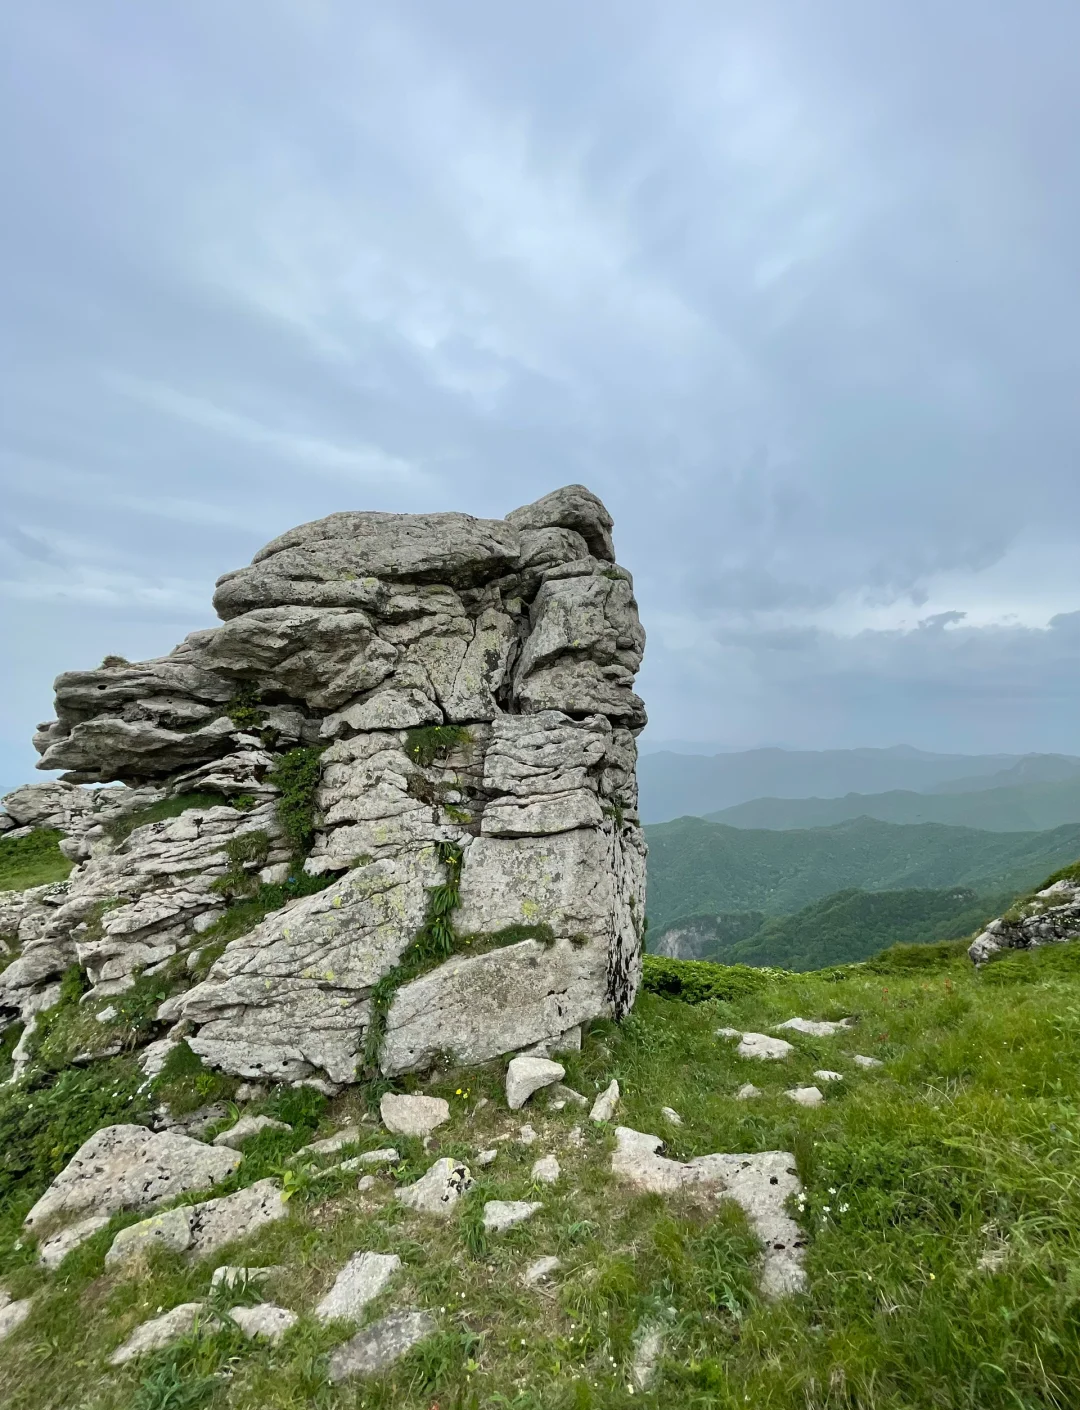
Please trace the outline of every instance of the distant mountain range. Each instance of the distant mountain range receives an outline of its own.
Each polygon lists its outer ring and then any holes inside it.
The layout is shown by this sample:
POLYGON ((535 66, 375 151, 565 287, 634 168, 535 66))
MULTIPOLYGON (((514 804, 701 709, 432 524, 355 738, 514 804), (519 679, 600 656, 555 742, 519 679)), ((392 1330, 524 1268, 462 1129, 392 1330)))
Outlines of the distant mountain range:
POLYGON ((1055 828, 1070 823, 1080 823, 1080 770, 1074 780, 1007 787, 993 787, 971 792, 947 792, 921 793, 899 790, 876 794, 851 793, 842 798, 759 798, 707 815, 708 820, 746 829, 789 829, 829 827, 861 816, 895 824, 937 823, 1000 832, 1021 832, 1055 828))
MULTIPOLYGON (((1080 758, 1063 755, 951 755, 927 753, 904 745, 892 748, 819 751, 764 749, 709 755, 684 754, 668 750, 642 754, 638 767, 642 818, 649 824, 686 816, 707 817, 752 800, 846 799, 849 794, 876 795, 899 792, 931 795, 964 794, 1080 781, 1080 758)), ((772 827, 791 825, 769 822, 760 825, 772 827)))
POLYGON ((648 912, 652 932, 681 916, 757 911, 770 915, 789 914, 839 891, 854 888, 869 891, 967 888, 987 897, 1024 891, 1058 868, 1080 858, 1080 823, 1043 831, 995 832, 931 823, 902 825, 861 817, 832 826, 790 830, 743 829, 689 816, 645 828, 649 845, 648 912))

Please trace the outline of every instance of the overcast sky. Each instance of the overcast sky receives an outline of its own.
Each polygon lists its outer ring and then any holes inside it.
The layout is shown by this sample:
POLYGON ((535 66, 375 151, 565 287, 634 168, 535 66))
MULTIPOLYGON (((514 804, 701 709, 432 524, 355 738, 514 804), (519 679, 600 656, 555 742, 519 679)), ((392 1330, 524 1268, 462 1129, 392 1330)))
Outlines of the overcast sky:
POLYGON ((116 652, 134 658, 165 652, 189 630, 210 624, 212 581, 288 526, 345 508, 501 514, 565 482, 586 482, 613 510, 620 559, 634 572, 649 644, 640 681, 657 737, 821 747, 910 743, 935 750, 1080 750, 1080 7, 1075 0, 649 0, 365 4, 361 0, 7 0, 0 57, 0 313, 3 662, 0 785, 31 776, 33 724, 51 716, 51 677, 116 652))

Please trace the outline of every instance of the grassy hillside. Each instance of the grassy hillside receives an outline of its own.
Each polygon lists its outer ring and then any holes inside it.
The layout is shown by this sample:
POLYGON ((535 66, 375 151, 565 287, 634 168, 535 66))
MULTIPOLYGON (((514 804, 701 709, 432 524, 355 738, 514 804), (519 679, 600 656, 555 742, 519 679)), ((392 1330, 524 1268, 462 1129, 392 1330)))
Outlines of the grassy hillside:
POLYGON ((851 793, 842 798, 759 798, 707 815, 708 820, 749 829, 785 829, 825 827, 862 816, 893 823, 906 824, 930 822, 1002 832, 1040 830, 1080 822, 1080 777, 1067 781, 1029 784, 970 792, 928 794, 899 790, 876 794, 851 793))
MULTIPOLYGON (((35 1295, 33 1313, 2 1345, 0 1399, 6 1410, 470 1410, 747 1410, 1072 1410, 1080 1377, 1080 1149, 1071 1137, 1080 1120, 1080 946, 1057 946, 999 961, 977 974, 955 945, 896 951, 871 964, 798 976, 654 960, 648 967, 649 992, 621 1028, 597 1023, 567 1063, 567 1081, 590 1096, 616 1076, 624 1093, 618 1121, 665 1138, 668 1156, 778 1149, 792 1151, 805 1195, 792 1206, 806 1240, 807 1293, 770 1305, 756 1293, 756 1244, 737 1207, 698 1198, 633 1194, 610 1176, 613 1130, 536 1096, 522 1113, 505 1111, 501 1063, 437 1075, 426 1087, 449 1101, 453 1115, 425 1152, 418 1141, 396 1139, 403 1165, 365 1194, 344 1171, 321 1173, 290 1158, 304 1141, 375 1110, 377 1090, 355 1089, 330 1102, 309 1091, 271 1093, 264 1108, 294 1123, 293 1133, 267 1131, 247 1143, 236 1185, 287 1167, 298 1171, 286 1219, 200 1263, 160 1249, 129 1277, 103 1263, 121 1216, 47 1276, 20 1235, 19 1220, 73 1135, 64 1121, 86 1122, 87 1092, 94 1092, 93 1121, 131 1118, 145 1101, 132 1058, 116 1058, 74 1074, 79 1091, 0 1094, 6 1192, 0 1236, 0 1281, 13 1297, 35 1295), (356 1249, 397 1252, 404 1267, 371 1316, 391 1305, 429 1309, 439 1332, 386 1373, 338 1388, 327 1383, 327 1352, 350 1328, 319 1325, 310 1308, 356 1249), (214 1265, 281 1266, 266 1295, 302 1315, 278 1346, 212 1328, 116 1369, 106 1359, 132 1328, 159 1311, 205 1295, 214 1265), (402 1209, 392 1192, 444 1154, 471 1160, 478 1180, 459 1213, 443 1223, 402 1209), (717 1026, 766 1032, 790 1016, 859 1018, 855 1029, 818 1041, 789 1032, 795 1054, 778 1063, 742 1060, 717 1026), (478 1213, 487 1198, 540 1199, 542 1210, 503 1236, 484 1235, 478 1213), (663 1349, 651 1390, 631 1388, 635 1340, 645 1327, 659 1327, 663 1349), (785 1089, 811 1083, 822 1066, 842 1072, 816 1110, 793 1105, 785 1089), (550 1253, 562 1261, 551 1282, 531 1290, 520 1283, 526 1264, 550 1253), (563 1172, 556 1186, 536 1186, 529 1171, 540 1152, 557 1152, 563 1172), (489 1172, 476 1169, 474 1153, 493 1144, 500 1152, 489 1172), (538 1133, 531 1147, 514 1139, 523 1119, 538 1133), (751 1102, 734 1098, 748 1080, 763 1092, 751 1102), (858 1069, 855 1052, 879 1058, 880 1070, 858 1069), (676 1127, 661 1112, 668 1105, 683 1117, 676 1127)), ((387 1144, 373 1121, 360 1144, 387 1144)))
POLYGON ((968 888, 947 890, 916 890, 869 892, 851 889, 836 893, 789 916, 767 918, 749 912, 744 933, 738 935, 733 917, 722 917, 728 924, 716 926, 717 917, 704 916, 679 918, 650 939, 650 949, 657 954, 803 971, 864 960, 892 945, 952 940, 971 934, 1009 906, 1010 893, 993 898, 980 897, 968 888))
POLYGON ((984 894, 1022 891, 1080 854, 1080 824, 1031 833, 991 833, 932 824, 901 826, 861 818, 829 828, 784 831, 744 830, 690 817, 645 828, 650 848, 648 909, 651 927, 662 926, 679 915, 759 910, 774 915, 790 913, 833 893, 853 887, 869 890, 943 889, 965 886, 984 894))

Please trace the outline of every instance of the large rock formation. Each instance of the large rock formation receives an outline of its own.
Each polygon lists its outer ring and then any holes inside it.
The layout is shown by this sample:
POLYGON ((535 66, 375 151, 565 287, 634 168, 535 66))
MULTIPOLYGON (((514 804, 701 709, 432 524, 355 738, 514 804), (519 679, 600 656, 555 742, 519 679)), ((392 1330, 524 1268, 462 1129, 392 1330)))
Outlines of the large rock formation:
POLYGON ((982 964, 1003 951, 1033 948, 1080 938, 1080 878, 1064 877, 1046 887, 1002 917, 994 920, 972 942, 967 953, 976 964, 982 964))
POLYGON ((646 856, 637 813, 635 738, 646 718, 633 686, 644 643, 629 573, 614 563, 610 515, 587 489, 572 485, 495 521, 454 514, 339 513, 287 532, 218 583, 214 601, 223 626, 193 633, 167 657, 134 665, 112 656, 97 670, 66 673, 56 680, 56 720, 38 727, 39 768, 66 770, 60 783, 19 790, 7 803, 18 827, 59 826, 76 869, 67 883, 26 896, 13 919, 21 954, 0 977, 0 1016, 29 1020, 66 966, 77 960, 100 996, 121 992, 142 972, 196 958, 230 900, 286 880, 285 903, 226 945, 199 982, 170 998, 159 1013, 210 1064, 245 1078, 353 1080, 365 1051, 388 1075, 426 1066, 443 1053, 469 1063, 551 1039, 587 1018, 626 1013, 639 982, 646 856), (141 809, 193 794, 199 806, 139 826, 141 809), (132 813, 130 835, 114 823, 132 813))

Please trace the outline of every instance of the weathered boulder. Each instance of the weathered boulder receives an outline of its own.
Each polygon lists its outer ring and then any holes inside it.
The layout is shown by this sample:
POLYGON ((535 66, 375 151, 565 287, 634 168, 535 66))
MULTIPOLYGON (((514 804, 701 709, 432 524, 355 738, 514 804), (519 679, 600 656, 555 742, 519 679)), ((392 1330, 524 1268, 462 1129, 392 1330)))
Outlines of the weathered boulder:
POLYGON ((449 1105, 445 1099, 432 1097, 421 1094, 405 1094, 385 1093, 380 1102, 380 1116, 385 1128, 393 1134, 422 1137, 426 1136, 450 1119, 449 1105))
POLYGON ((315 1315, 320 1321, 327 1322, 339 1319, 359 1322, 366 1306, 383 1292, 401 1265, 399 1255, 368 1252, 354 1254, 338 1274, 333 1285, 315 1308, 315 1315))
POLYGON ((102 1128, 85 1142, 28 1213, 24 1223, 33 1230, 53 1220, 70 1222, 75 1216, 110 1215, 121 1211, 151 1208, 178 1195, 207 1187, 231 1174, 243 1159, 238 1152, 210 1146, 171 1132, 152 1132, 138 1125, 115 1125, 102 1128))
POLYGON ((233 1194, 173 1209, 123 1229, 116 1236, 106 1256, 106 1267, 122 1264, 154 1247, 163 1247, 195 1257, 206 1256, 270 1223, 286 1217, 286 1205, 277 1182, 272 1179, 264 1179, 233 1194))
POLYGON ((423 1311, 407 1310, 392 1312, 368 1326, 333 1351, 329 1363, 329 1380, 336 1384, 352 1376, 374 1374, 389 1367, 415 1345, 434 1333, 438 1327, 431 1314, 423 1311))
POLYGON ((42 769, 67 769, 66 781, 16 791, 6 814, 19 826, 59 826, 76 867, 64 895, 24 905, 17 921, 22 951, 0 983, 0 1021, 11 1021, 76 959, 102 997, 128 987, 139 973, 167 967, 175 988, 177 955, 198 969, 201 937, 247 889, 276 910, 207 958, 201 981, 167 999, 159 1013, 207 1064, 248 1080, 351 1082, 365 1065, 392 1077, 445 1057, 469 1063, 552 1043, 596 1016, 623 1017, 639 988, 645 908, 645 846, 638 819, 635 737, 646 717, 632 686, 645 644, 629 573, 614 562, 611 515, 584 486, 567 486, 496 521, 454 513, 415 515, 346 511, 287 531, 217 584, 218 627, 193 632, 167 656, 138 664, 109 656, 99 669, 69 672, 56 680, 56 717, 35 735, 42 769), (128 831, 107 826, 120 813, 190 792, 222 799, 128 831), (300 800, 291 781, 306 769, 311 776, 300 800), (317 875, 327 889, 297 897, 317 875), (80 785, 103 781, 128 786, 92 791, 80 785))

